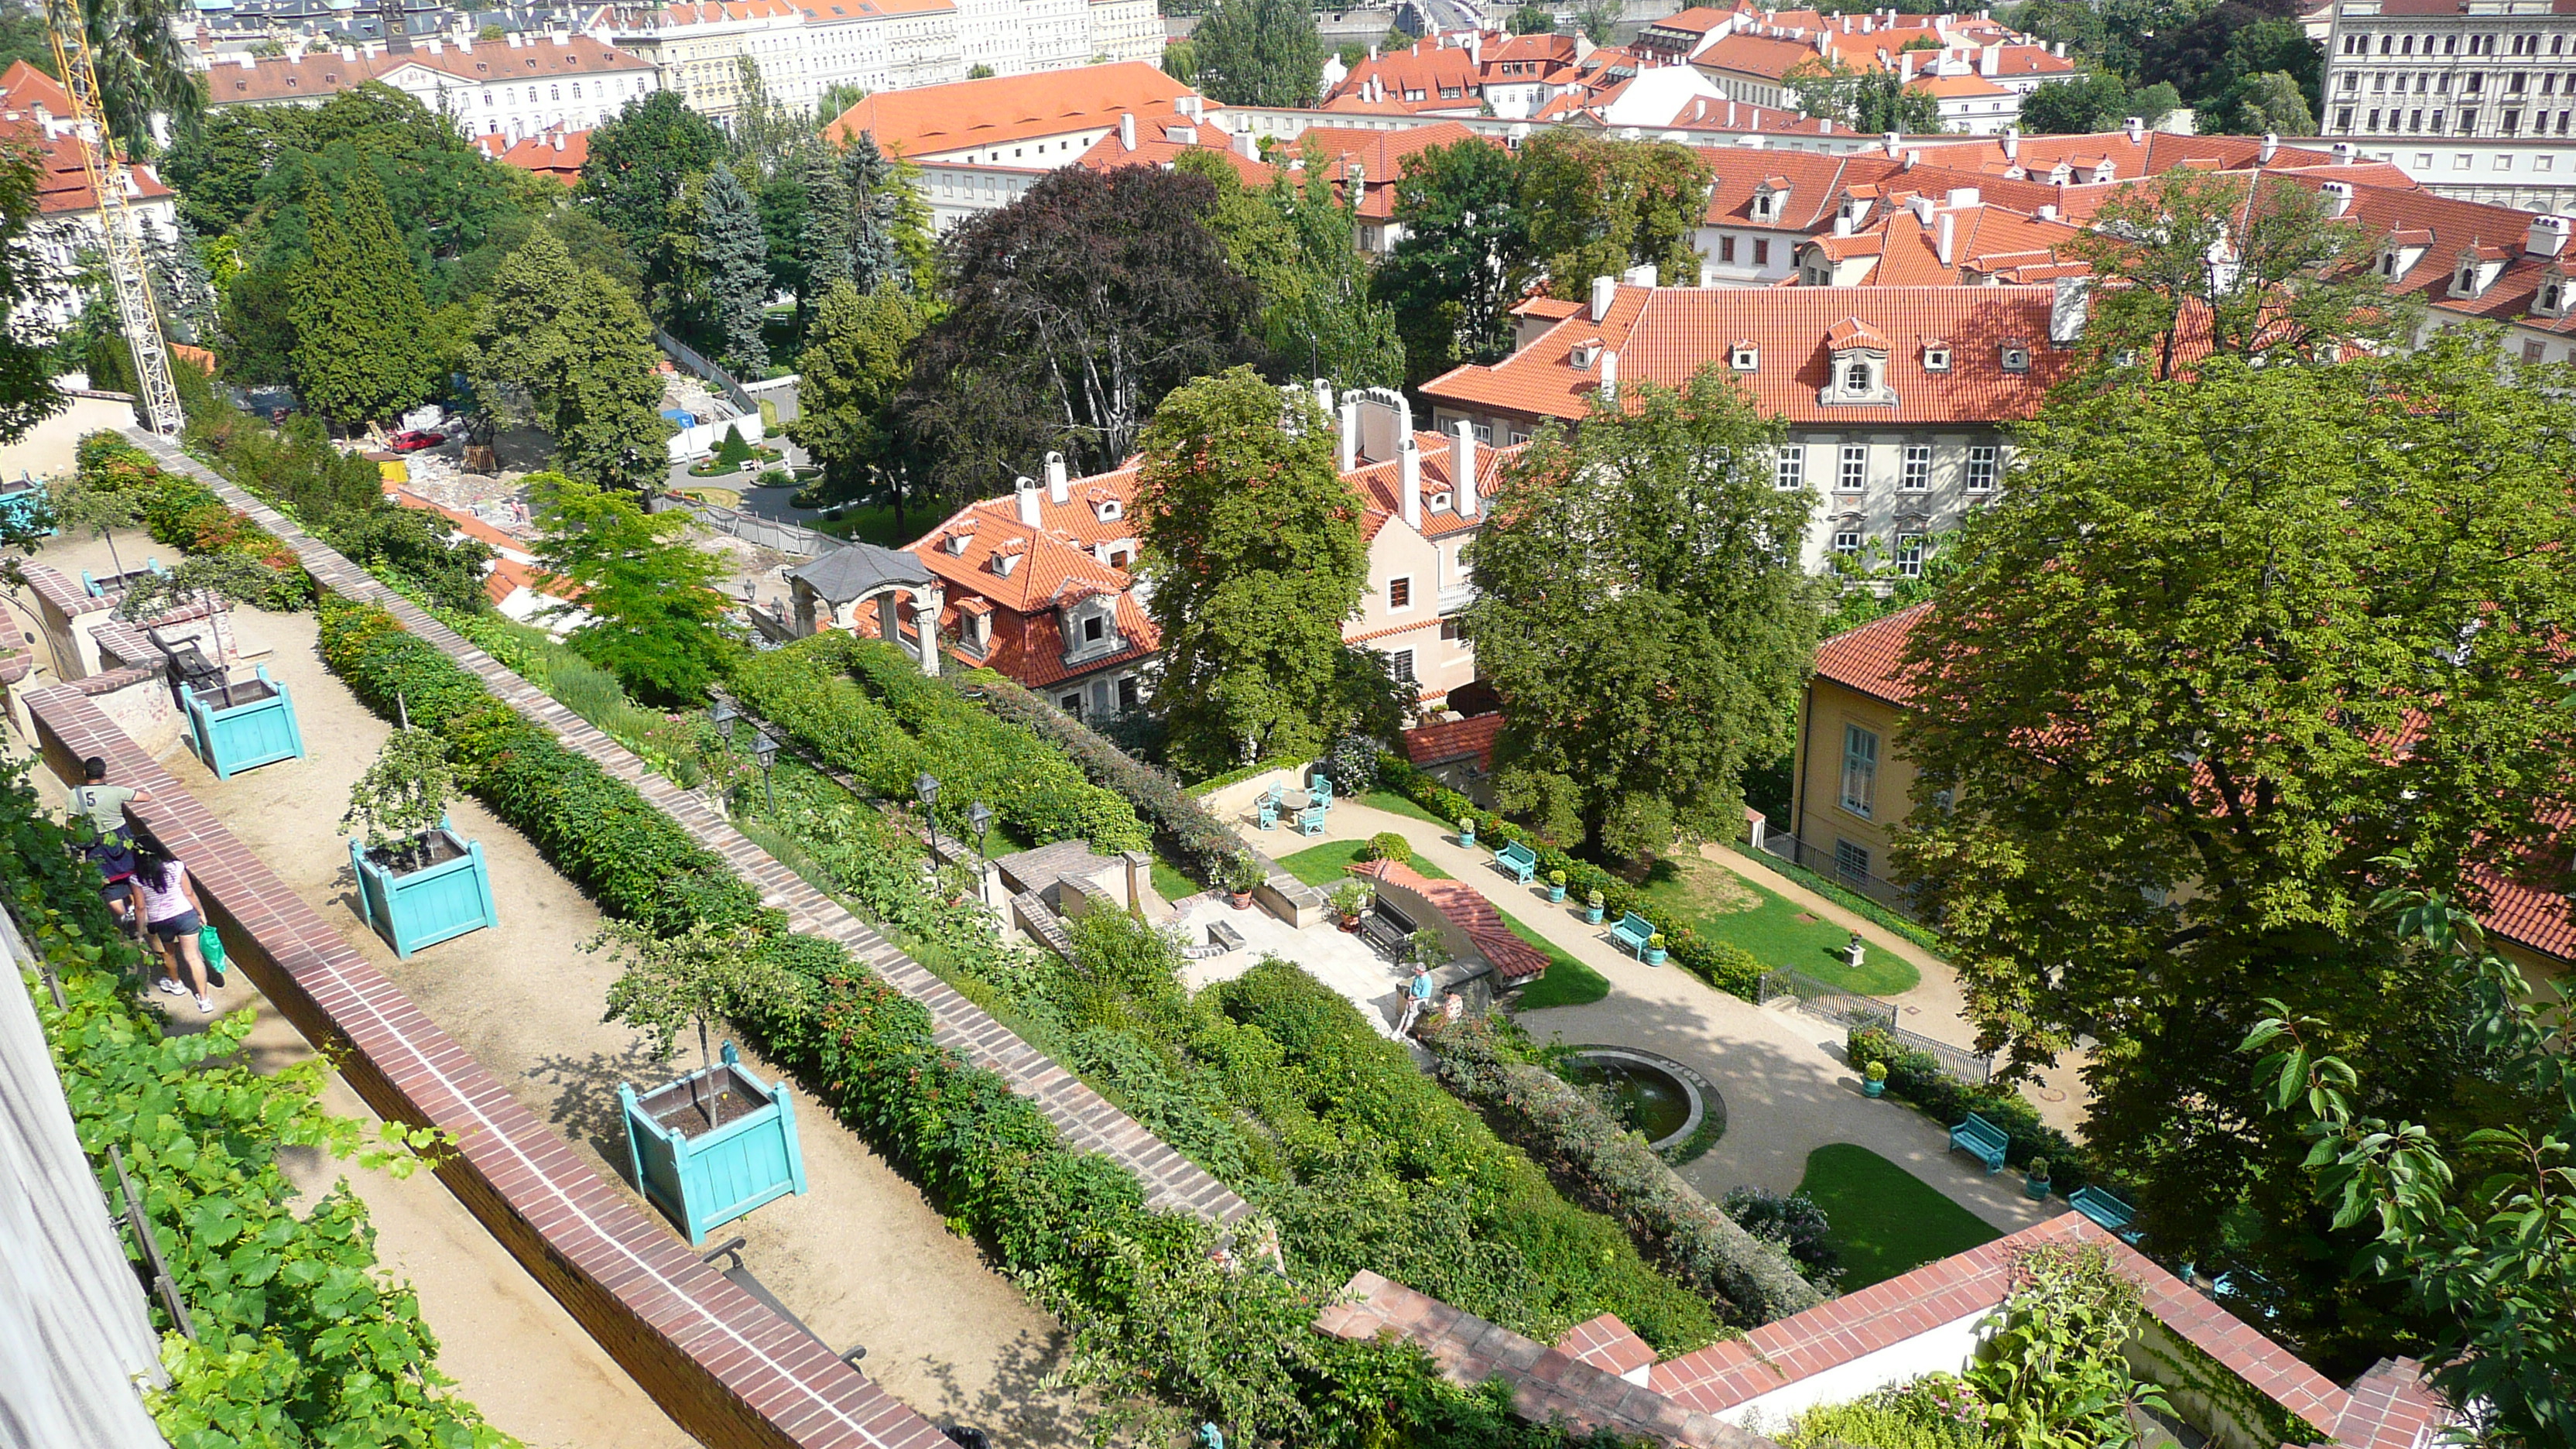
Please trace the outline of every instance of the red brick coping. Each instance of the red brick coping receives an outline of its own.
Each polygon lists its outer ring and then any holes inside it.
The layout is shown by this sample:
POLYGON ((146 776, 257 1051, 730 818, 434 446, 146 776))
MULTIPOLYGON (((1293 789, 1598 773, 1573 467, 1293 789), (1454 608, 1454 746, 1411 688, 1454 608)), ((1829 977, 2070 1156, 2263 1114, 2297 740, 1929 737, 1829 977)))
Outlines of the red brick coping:
POLYGON ((77 689, 53 685, 26 698, 48 765, 68 779, 87 755, 105 757, 111 777, 149 791, 153 802, 128 807, 141 824, 185 861, 229 957, 314 1044, 330 1051, 345 1076, 381 1117, 447 1130, 457 1144, 436 1169, 449 1188, 684 1429, 708 1443, 779 1449, 940 1449, 948 1442, 936 1428, 804 1332, 730 1283, 576 1157, 568 1146, 371 964, 77 689))
POLYGON ((1000 1074, 1016 1092, 1033 1100, 1075 1150, 1104 1155, 1137 1175, 1150 1205, 1224 1224, 1247 1217, 1251 1205, 838 905, 748 840, 700 796, 654 773, 622 746, 265 504, 190 458, 168 440, 137 428, 124 435, 167 470, 188 475, 287 545, 322 586, 346 599, 382 605, 406 628, 467 668, 504 701, 627 784, 754 884, 766 905, 784 910, 794 930, 833 941, 931 1014, 936 1041, 969 1062, 1000 1074))
POLYGON ((1392 859, 1356 862, 1348 868, 1352 873, 1389 882, 1423 898, 1468 936, 1484 959, 1494 967, 1497 980, 1507 986, 1523 984, 1544 974, 1551 960, 1542 952, 1522 941, 1503 921, 1498 909, 1478 890, 1465 882, 1431 879, 1392 859))

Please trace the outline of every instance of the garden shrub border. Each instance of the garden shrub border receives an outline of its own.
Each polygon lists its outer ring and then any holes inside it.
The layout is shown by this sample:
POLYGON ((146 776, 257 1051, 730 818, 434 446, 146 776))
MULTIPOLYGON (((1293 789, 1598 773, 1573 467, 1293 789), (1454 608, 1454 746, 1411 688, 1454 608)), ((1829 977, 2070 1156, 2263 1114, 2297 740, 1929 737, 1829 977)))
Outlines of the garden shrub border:
MULTIPOLYGON (((960 692, 980 699, 993 713, 1054 743, 1092 782, 1121 796, 1150 824, 1183 869, 1202 885, 1216 885, 1222 868, 1242 847, 1240 836, 1205 807, 1197 797, 1230 781, 1228 777, 1184 788, 1173 776, 1143 763, 1040 696, 995 673, 978 670, 960 692)), ((1279 766, 1277 761, 1247 767, 1230 778, 1246 778, 1279 766)))
POLYGON ((1885 1064, 1887 1092, 1915 1106, 1946 1129, 1976 1112, 2008 1136, 2006 1163, 2020 1168, 2036 1157, 2050 1163, 2053 1186, 2066 1195, 2103 1178, 2091 1152, 2063 1132, 2041 1120, 2036 1110, 2008 1085, 1967 1083, 1946 1071, 1932 1055, 1902 1046, 1881 1029, 1857 1026, 1847 1029, 1846 1056, 1854 1071, 1863 1073, 1872 1061, 1885 1064))
POLYGON ((192 477, 164 469, 147 453, 114 433, 93 433, 82 438, 76 448, 75 472, 83 485, 134 496, 142 525, 152 539, 191 554, 236 554, 270 569, 273 582, 258 596, 244 601, 273 611, 292 612, 311 605, 317 586, 290 547, 226 504, 217 494, 192 477))

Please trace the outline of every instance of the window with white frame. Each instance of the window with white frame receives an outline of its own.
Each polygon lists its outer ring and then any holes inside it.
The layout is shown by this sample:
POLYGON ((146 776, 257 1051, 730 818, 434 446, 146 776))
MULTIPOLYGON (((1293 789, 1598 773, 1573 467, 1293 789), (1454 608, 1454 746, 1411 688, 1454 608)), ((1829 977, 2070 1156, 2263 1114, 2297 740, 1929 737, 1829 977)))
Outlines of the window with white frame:
POLYGON ((1840 802, 1843 808, 1864 817, 1872 816, 1874 809, 1876 777, 1879 755, 1879 737, 1873 732, 1854 725, 1847 725, 1840 802))
POLYGON ((1780 447, 1775 455, 1775 486, 1783 492, 1804 487, 1803 471, 1804 446, 1792 444, 1780 447))
POLYGON ((1410 649, 1391 651, 1388 657, 1391 676, 1398 682, 1409 684, 1416 683, 1415 652, 1410 649))
POLYGON ((1848 444, 1841 447, 1837 487, 1841 491, 1861 491, 1865 487, 1868 468, 1868 447, 1863 444, 1848 444))
POLYGON ((1993 445, 1977 445, 1968 449, 1965 483, 1967 491, 1974 493, 1989 492, 1996 486, 1998 467, 1998 448, 1993 445))
POLYGON ((1930 488, 1933 450, 1929 444, 1909 444, 1904 447, 1900 487, 1906 491, 1924 491, 1930 488))
POLYGON ((1895 535, 1894 561, 1898 576, 1906 578, 1920 578, 1922 574, 1925 540, 1925 535, 1920 532, 1900 532, 1895 535))
POLYGON ((1861 526, 1857 520, 1837 521, 1832 538, 1832 548, 1836 554, 1848 557, 1857 555, 1861 545, 1861 526))
POLYGON ((1402 609, 1410 607, 1411 602, 1412 582, 1410 576, 1390 579, 1387 588, 1387 600, 1389 609, 1402 609))

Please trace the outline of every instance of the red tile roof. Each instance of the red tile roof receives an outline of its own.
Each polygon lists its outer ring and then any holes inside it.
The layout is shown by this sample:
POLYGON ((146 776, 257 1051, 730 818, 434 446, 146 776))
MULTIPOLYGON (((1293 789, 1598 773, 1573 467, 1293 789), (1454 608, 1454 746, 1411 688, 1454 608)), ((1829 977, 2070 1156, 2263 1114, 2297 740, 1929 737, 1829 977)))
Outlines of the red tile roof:
POLYGON ((487 155, 506 164, 571 185, 577 182, 587 155, 589 130, 567 130, 557 127, 512 143, 495 134, 470 138, 487 155))
POLYGON ((1759 77, 1777 82, 1799 66, 1822 60, 1813 44, 1746 33, 1735 33, 1724 37, 1698 51, 1691 62, 1700 69, 1759 77))
MULTIPOLYGON (((69 215, 96 210, 98 199, 89 182, 80 143, 68 130, 72 107, 69 96, 57 82, 21 59, 0 72, 0 138, 26 144, 39 158, 38 209, 44 215, 69 215)), ((150 164, 127 163, 126 171, 131 183, 130 199, 147 201, 172 196, 150 164)))
MULTIPOLYGON (((1423 501, 1420 532, 1427 538, 1443 538, 1479 527, 1488 511, 1481 503, 1474 515, 1461 515, 1456 506, 1457 472, 1452 463, 1453 440, 1449 435, 1417 431, 1414 435, 1423 501), (1443 491, 1452 494, 1449 507, 1435 507, 1432 500, 1443 491)), ((1381 463, 1364 463, 1342 476, 1362 493, 1367 511, 1362 523, 1363 538, 1373 541, 1389 519, 1401 516, 1401 463, 1392 460, 1381 463)), ((1499 490, 1504 469, 1522 450, 1517 445, 1497 449, 1480 445, 1477 449, 1476 497, 1490 500, 1499 490)))
POLYGON ((1422 898, 1467 936, 1480 955, 1494 967, 1497 978, 1506 985, 1516 985, 1543 975, 1550 963, 1545 954, 1524 942, 1505 925, 1498 910, 1475 887, 1453 880, 1433 880, 1392 859, 1353 863, 1349 871, 1400 886, 1422 898))
MULTIPOLYGON (((1042 487, 1034 493, 1040 520, 1035 528, 1020 521, 1017 496, 975 502, 958 510, 906 548, 947 585, 943 620, 956 640, 967 636, 955 626, 975 613, 977 601, 992 614, 990 649, 979 655, 958 642, 949 651, 968 664, 989 667, 1028 687, 1039 688, 1152 656, 1159 648, 1159 630, 1130 592, 1132 572, 1103 561, 1097 550, 1122 543, 1132 551, 1137 530, 1131 516, 1137 471, 1133 462, 1119 471, 1069 480, 1061 505, 1042 487), (1117 594, 1113 618, 1124 647, 1067 664, 1061 609, 1067 604, 1104 594, 1117 594), (997 572, 993 560, 1006 554, 1016 559, 1009 574, 997 572)), ((874 635, 876 620, 861 610, 860 631, 874 635)))
POLYGON ((1900 663, 1914 627, 1931 609, 1930 602, 1917 604, 1823 641, 1817 649, 1816 676, 1899 706, 1910 705, 1917 692, 1915 683, 1901 674, 1900 663))
POLYGON ((375 48, 314 48, 299 55, 254 57, 247 67, 234 57, 219 58, 206 73, 207 102, 211 107, 266 102, 294 102, 327 97, 415 66, 471 84, 518 80, 577 78, 584 75, 629 75, 653 71, 652 62, 583 34, 562 45, 544 42, 513 47, 499 41, 478 42, 470 46, 446 44, 435 54, 424 45, 402 54, 375 48))
POLYGON ((1407 759, 1416 766, 1425 768, 1460 759, 1474 758, 1479 769, 1491 770, 1493 749, 1505 718, 1500 712, 1447 721, 1436 721, 1403 731, 1401 738, 1407 759))
POLYGON ((881 147, 915 158, 1117 125, 1121 113, 1158 114, 1174 111, 1176 101, 1197 93, 1149 63, 1130 61, 873 93, 847 109, 823 129, 827 138, 842 140, 860 132, 872 134, 881 147))
POLYGON ((1345 96, 1401 105, 1410 111, 1464 110, 1472 114, 1479 108, 1482 80, 1478 63, 1465 48, 1443 45, 1428 37, 1407 48, 1391 51, 1360 62, 1327 94, 1326 101, 1345 96))
POLYGON ((1357 208, 1361 218, 1378 222, 1392 218, 1396 183, 1406 158, 1431 148, 1484 138, 1460 122, 1446 121, 1396 132, 1327 126, 1310 127, 1294 142, 1298 155, 1310 147, 1321 151, 1326 169, 1337 188, 1346 188, 1352 164, 1362 170, 1363 193, 1357 208))
POLYGON ((1234 137, 1219 127, 1190 120, 1174 110, 1155 115, 1137 117, 1137 146, 1128 148, 1114 128, 1102 136, 1078 158, 1078 164, 1099 171, 1137 165, 1167 167, 1186 151, 1220 156, 1247 186, 1266 187, 1275 173, 1269 164, 1240 155, 1233 147, 1234 137))

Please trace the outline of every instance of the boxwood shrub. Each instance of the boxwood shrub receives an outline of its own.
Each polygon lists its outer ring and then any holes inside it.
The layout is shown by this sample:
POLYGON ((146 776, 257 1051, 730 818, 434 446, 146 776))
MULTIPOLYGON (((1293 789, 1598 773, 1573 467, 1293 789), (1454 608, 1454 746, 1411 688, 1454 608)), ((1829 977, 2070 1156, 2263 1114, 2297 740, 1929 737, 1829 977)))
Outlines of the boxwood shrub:
POLYGON ((2034 1108, 2008 1085, 1968 1083, 1945 1071, 1932 1055, 1905 1047, 1883 1030, 1855 1026, 1847 1034, 1847 1056, 1854 1069, 1864 1071, 1872 1061, 1885 1064, 1887 1091, 1913 1104, 1947 1127, 1955 1126, 1971 1113, 1979 1114, 2008 1136, 2007 1163, 2024 1168, 2033 1158, 2043 1158, 2051 1165, 2051 1179, 2057 1190, 2068 1194, 2096 1179, 2098 1172, 2090 1153, 2063 1132, 2045 1123, 2034 1108))

